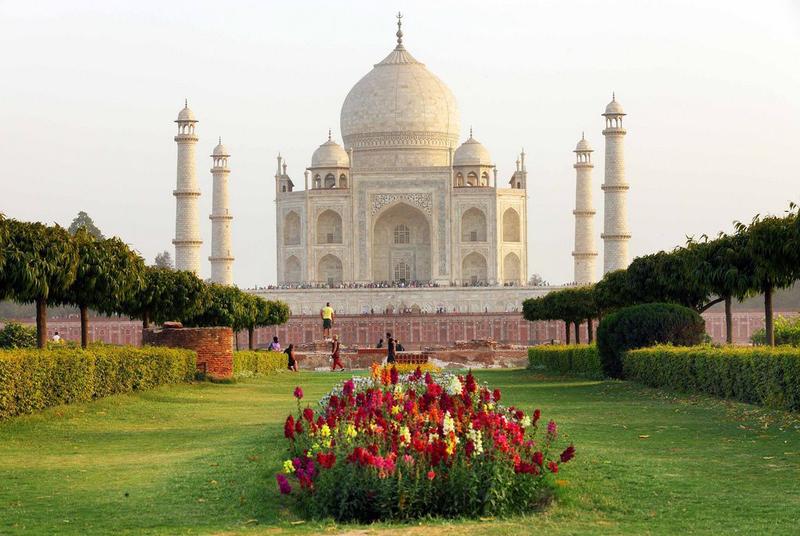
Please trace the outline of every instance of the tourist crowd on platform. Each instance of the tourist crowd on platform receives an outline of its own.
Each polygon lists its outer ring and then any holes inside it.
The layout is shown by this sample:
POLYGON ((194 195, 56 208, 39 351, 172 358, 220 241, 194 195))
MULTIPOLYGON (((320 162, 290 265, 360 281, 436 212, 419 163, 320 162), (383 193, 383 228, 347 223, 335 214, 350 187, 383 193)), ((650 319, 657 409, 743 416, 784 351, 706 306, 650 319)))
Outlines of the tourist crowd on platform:
MULTIPOLYGON (((277 284, 256 287, 250 290, 297 290, 320 289, 384 289, 407 288, 434 288, 447 287, 448 285, 441 285, 437 282, 412 280, 406 281, 359 282, 337 282, 333 283, 317 282, 297 282, 277 284)), ((452 287, 509 287, 532 286, 525 284, 521 284, 517 282, 491 282, 478 280, 460 281, 462 282, 452 281, 448 284, 452 287)))

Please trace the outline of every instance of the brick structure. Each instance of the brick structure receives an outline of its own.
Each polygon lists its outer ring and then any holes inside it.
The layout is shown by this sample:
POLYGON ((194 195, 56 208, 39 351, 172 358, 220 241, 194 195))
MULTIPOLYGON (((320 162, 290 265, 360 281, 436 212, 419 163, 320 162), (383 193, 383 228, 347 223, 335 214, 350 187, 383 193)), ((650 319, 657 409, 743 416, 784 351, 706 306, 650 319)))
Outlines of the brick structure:
POLYGON ((231 329, 226 327, 212 327, 208 328, 160 328, 144 330, 142 338, 143 344, 148 345, 191 349, 197 351, 197 370, 215 378, 228 378, 232 377, 233 361, 233 333, 231 329))

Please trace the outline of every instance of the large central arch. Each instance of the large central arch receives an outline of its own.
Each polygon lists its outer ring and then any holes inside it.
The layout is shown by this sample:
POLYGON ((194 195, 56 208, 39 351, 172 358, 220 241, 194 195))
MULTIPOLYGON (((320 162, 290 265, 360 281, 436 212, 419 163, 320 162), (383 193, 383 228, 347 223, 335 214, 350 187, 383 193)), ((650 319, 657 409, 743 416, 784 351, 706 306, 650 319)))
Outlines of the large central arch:
POLYGON ((405 203, 400 202, 382 211, 373 224, 371 258, 373 281, 394 281, 396 274, 409 275, 408 280, 427 281, 432 278, 432 267, 431 232, 429 220, 422 211, 405 203), (406 270, 403 264, 408 265, 406 270))

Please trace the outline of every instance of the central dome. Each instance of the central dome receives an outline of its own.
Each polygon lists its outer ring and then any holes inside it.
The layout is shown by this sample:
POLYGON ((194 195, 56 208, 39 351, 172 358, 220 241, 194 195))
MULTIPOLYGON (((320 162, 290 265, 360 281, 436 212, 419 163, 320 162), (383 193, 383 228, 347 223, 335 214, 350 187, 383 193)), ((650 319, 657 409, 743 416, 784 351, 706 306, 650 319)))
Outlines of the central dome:
POLYGON ((455 98, 447 86, 436 76, 407 52, 399 39, 397 47, 354 86, 345 98, 341 112, 341 131, 345 147, 372 149, 395 147, 415 147, 445 149, 457 146, 460 124, 459 112, 455 98))

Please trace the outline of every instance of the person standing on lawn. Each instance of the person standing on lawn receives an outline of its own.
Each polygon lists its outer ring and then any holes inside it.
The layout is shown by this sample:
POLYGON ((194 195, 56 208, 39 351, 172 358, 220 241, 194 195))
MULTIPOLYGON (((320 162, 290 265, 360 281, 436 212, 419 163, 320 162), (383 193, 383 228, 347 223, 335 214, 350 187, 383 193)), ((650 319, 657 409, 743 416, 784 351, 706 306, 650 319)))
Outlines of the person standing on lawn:
POLYGON ((342 370, 346 369, 345 368, 340 359, 340 343, 338 339, 338 335, 334 335, 331 344, 331 354, 332 366, 331 371, 335 371, 337 366, 342 370))
POLYGON ((334 311, 329 302, 327 302, 325 306, 321 309, 320 314, 321 318, 323 322, 323 336, 326 341, 330 340, 331 330, 333 324, 334 316, 334 311))
POLYGON ((294 349, 293 344, 289 344, 285 351, 283 352, 287 354, 288 362, 288 370, 295 372, 298 372, 297 362, 294 353, 294 349))

